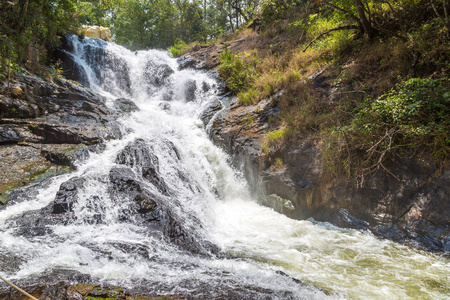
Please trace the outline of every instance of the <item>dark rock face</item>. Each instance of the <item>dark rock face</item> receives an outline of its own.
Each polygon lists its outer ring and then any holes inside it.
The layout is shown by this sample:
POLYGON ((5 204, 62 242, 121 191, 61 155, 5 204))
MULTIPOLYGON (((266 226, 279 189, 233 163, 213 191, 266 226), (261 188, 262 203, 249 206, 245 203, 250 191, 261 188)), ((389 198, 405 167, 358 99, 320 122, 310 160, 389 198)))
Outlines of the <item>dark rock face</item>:
POLYGON ((196 82, 193 80, 188 80, 185 84, 185 97, 186 101, 191 102, 189 101, 194 101, 196 97, 196 93, 197 89, 196 82))
POLYGON ((163 64, 156 64, 152 61, 149 61, 145 69, 144 76, 146 78, 147 82, 156 87, 160 87, 167 83, 169 78, 174 72, 174 71, 169 65, 163 64))
POLYGON ((146 145, 145 141, 141 139, 137 139, 125 147, 118 155, 116 159, 116 163, 126 165, 133 168, 139 172, 142 176, 144 178, 151 183, 163 194, 167 194, 167 187, 162 179, 159 175, 159 165, 158 158, 152 153, 153 149, 146 145))
POLYGON ((114 101, 114 107, 118 110, 127 113, 137 111, 141 110, 139 108, 132 100, 124 98, 119 98, 114 101))
POLYGON ((198 69, 200 67, 201 69, 201 61, 195 58, 190 55, 184 55, 186 56, 179 57, 177 60, 178 66, 179 64, 179 69, 182 70, 190 68, 194 68, 198 69))
POLYGON ((44 176, 49 176, 73 169, 75 160, 85 159, 88 155, 87 146, 100 145, 103 141, 120 138, 122 134, 112 112, 105 105, 103 99, 89 90, 77 84, 61 79, 54 79, 54 82, 48 82, 30 74, 23 74, 9 84, 14 89, 8 89, 7 83, 0 83, 0 159, 2 163, 0 167, 0 202, 6 202, 12 189, 18 186, 24 185, 44 176))
MULTIPOLYGON (((118 202, 122 196, 133 200, 135 205, 128 208, 128 212, 121 219, 125 219, 133 215, 133 212, 136 213, 146 214, 154 212, 155 208, 157 207, 156 198, 157 197, 144 188, 144 186, 140 181, 132 169, 125 167, 118 167, 112 169, 109 174, 109 180, 111 183, 111 188, 110 192, 113 198, 116 198, 118 202)), ((147 216, 149 220, 158 220, 158 215, 156 214, 152 216, 147 216)))
POLYGON ((60 185, 60 189, 57 193, 52 205, 51 214, 59 214, 71 212, 74 204, 78 199, 78 191, 83 188, 85 180, 81 178, 73 178, 68 181, 60 185))
POLYGON ((209 123, 216 113, 222 109, 223 107, 222 103, 218 100, 217 100, 213 102, 201 113, 200 118, 205 126, 209 123))
POLYGON ((198 253, 202 252, 202 248, 192 236, 189 232, 186 232, 168 207, 167 204, 168 199, 153 193, 148 189, 143 181, 141 181, 134 171, 128 167, 117 167, 110 170, 109 179, 111 184, 110 191, 111 197, 117 201, 123 201, 123 199, 129 199, 134 203, 122 212, 121 220, 126 221, 135 220, 140 223, 147 223, 152 228, 162 233, 174 243, 182 248, 190 251, 194 253, 198 253))
POLYGON ((104 55, 102 58, 103 65, 102 66, 104 71, 101 74, 101 82, 104 82, 108 73, 112 72, 116 74, 120 74, 120 78, 116 78, 116 83, 121 90, 126 92, 129 96, 131 93, 131 82, 129 68, 128 64, 124 61, 114 56, 110 55, 104 55))
POLYGON ((14 144, 20 142, 20 138, 19 133, 15 130, 15 126, 7 125, 5 126, 0 126, 0 144, 14 144))

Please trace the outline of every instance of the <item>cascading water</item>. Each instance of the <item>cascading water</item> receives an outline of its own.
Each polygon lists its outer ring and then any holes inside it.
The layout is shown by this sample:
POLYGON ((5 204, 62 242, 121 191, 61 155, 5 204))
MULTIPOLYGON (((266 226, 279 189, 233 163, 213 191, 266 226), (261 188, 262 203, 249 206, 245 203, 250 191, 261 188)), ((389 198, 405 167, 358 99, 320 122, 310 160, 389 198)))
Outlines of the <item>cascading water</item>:
POLYGON ((190 70, 178 71, 176 62, 165 53, 156 50, 132 52, 117 45, 90 38, 68 37, 74 51, 70 53, 78 67, 82 82, 104 96, 109 106, 114 107, 116 98, 131 98, 140 109, 121 118, 125 138, 108 142, 101 154, 92 153, 88 160, 79 165, 76 172, 55 177, 35 195, 10 204, 0 211, 0 270, 11 279, 29 281, 55 278, 76 281, 89 280, 123 286, 149 295, 178 294, 194 298, 259 299, 315 299, 338 298, 373 299, 443 299, 449 296, 449 266, 447 258, 430 254, 388 241, 382 241, 367 233, 337 228, 329 224, 310 221, 295 221, 259 205, 253 200, 241 175, 230 167, 227 155, 210 141, 198 116, 218 97, 215 90, 216 82, 206 73, 190 70), (58 217, 43 218, 50 210, 58 217))

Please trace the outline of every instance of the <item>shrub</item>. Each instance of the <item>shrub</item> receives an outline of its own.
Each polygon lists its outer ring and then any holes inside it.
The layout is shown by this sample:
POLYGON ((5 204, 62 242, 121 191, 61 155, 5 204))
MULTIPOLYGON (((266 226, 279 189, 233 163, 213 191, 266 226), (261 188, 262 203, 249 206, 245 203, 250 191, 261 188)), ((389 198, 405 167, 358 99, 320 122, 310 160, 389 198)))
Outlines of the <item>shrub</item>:
POLYGON ((275 168, 281 168, 284 164, 283 160, 281 159, 283 158, 277 157, 272 165, 275 168))
POLYGON ((449 157, 450 151, 450 78, 436 79, 427 79, 413 78, 397 85, 394 89, 373 101, 368 99, 362 103, 350 125, 337 127, 332 130, 325 147, 324 156, 330 165, 343 167, 346 171, 358 175, 363 175, 384 167, 383 163, 388 159, 399 153, 411 152, 417 154, 431 152, 437 161, 444 161, 449 157))
POLYGON ((238 93, 243 91, 249 88, 253 80, 253 76, 255 75, 255 71, 252 64, 244 62, 239 54, 234 54, 228 51, 229 50, 225 47, 224 51, 221 53, 220 60, 220 65, 218 70, 222 80, 226 81, 228 87, 232 92, 238 93))
POLYGON ((172 54, 173 57, 178 57, 183 55, 188 52, 191 48, 191 47, 182 40, 181 39, 177 39, 176 43, 173 46, 169 47, 168 51, 172 54))
POLYGON ((240 104, 245 105, 252 105, 257 103, 259 99, 258 91, 255 89, 251 88, 247 90, 247 91, 239 93, 238 96, 238 100, 240 104))

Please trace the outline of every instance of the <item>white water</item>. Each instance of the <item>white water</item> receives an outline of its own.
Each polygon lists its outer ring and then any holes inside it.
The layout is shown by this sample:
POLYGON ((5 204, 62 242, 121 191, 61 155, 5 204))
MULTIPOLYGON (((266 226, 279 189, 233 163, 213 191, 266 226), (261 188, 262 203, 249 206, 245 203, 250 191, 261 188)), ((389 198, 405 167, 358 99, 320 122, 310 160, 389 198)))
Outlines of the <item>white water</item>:
MULTIPOLYGON (((382 241, 369 234, 337 228, 329 224, 293 220, 257 204, 248 192, 246 184, 241 175, 229 166, 226 154, 210 142, 198 116, 210 102, 217 98, 214 88, 206 92, 200 91, 203 81, 212 86, 216 83, 204 73, 190 70, 177 71, 177 63, 163 52, 151 50, 134 53, 114 44, 106 45, 106 53, 127 64, 131 85, 131 96, 118 83, 122 75, 107 67, 99 80, 83 57, 85 43, 104 48, 106 44, 87 38, 84 43, 72 40, 76 47, 75 58, 85 71, 91 87, 108 99, 107 103, 112 107, 112 100, 121 97, 132 98, 141 110, 120 119, 124 129, 130 131, 123 139, 109 142, 104 152, 92 155, 74 173, 56 177, 48 187, 41 189, 35 199, 13 204, 0 211, 0 253, 10 254, 22 259, 16 270, 5 272, 10 279, 31 280, 39 275, 57 270, 74 270, 110 284, 116 284, 132 288, 141 285, 156 294, 178 293, 208 298, 226 297, 228 290, 255 290, 247 297, 277 299, 323 299, 327 298, 374 299, 450 299, 450 271, 448 259, 413 249, 388 241, 382 241), (181 249, 149 230, 145 225, 133 222, 124 223, 119 221, 121 212, 130 204, 126 199, 119 204, 110 199, 108 192, 108 175, 118 153, 135 138, 144 139, 153 149, 159 160, 161 176, 170 190, 169 196, 163 196, 167 205, 182 222, 183 226, 199 240, 211 242, 236 258, 218 258, 213 255, 195 255, 181 249), (74 209, 76 220, 66 226, 58 225, 51 226, 52 232, 43 236, 26 237, 16 236, 14 218, 27 211, 41 209, 53 201, 61 183, 75 176, 87 178, 87 185, 74 209), (175 71, 160 88, 150 84, 144 74, 147 70, 156 73, 158 64, 166 64, 175 71), (186 85, 191 79, 196 82, 197 89, 194 101, 187 102, 185 98, 186 85), (165 94, 172 91, 169 111, 160 107, 165 94), (306 287, 275 271, 280 271, 311 285, 306 287), (87 221, 100 212, 103 223, 93 224, 87 221), (181 159, 177 159, 168 145, 168 140, 177 148, 181 159), (125 252, 120 245, 134 246, 125 252), (184 174, 188 181, 180 180, 179 173, 184 174)), ((149 184, 148 188, 157 191, 149 184)))

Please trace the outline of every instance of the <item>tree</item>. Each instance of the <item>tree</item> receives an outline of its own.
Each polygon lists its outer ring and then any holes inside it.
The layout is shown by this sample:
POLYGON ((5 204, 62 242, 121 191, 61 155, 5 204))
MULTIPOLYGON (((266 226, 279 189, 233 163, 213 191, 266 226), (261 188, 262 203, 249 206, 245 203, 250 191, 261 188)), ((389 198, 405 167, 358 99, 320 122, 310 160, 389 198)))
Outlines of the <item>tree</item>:
POLYGON ((0 55, 2 59, 0 62, 0 73, 4 70, 11 68, 11 65, 25 64, 29 59, 30 49, 37 49, 40 51, 31 51, 40 55, 33 57, 37 60, 45 55, 45 49, 58 45, 60 39, 60 35, 77 26, 76 9, 76 0, 11 0, 3 2, 0 7, 0 55))
POLYGON ((332 0, 330 1, 322 1, 324 5, 326 5, 342 13, 349 19, 356 22, 362 34, 366 34, 370 41, 378 34, 378 31, 369 20, 366 14, 370 11, 367 7, 367 1, 361 0, 332 0))

